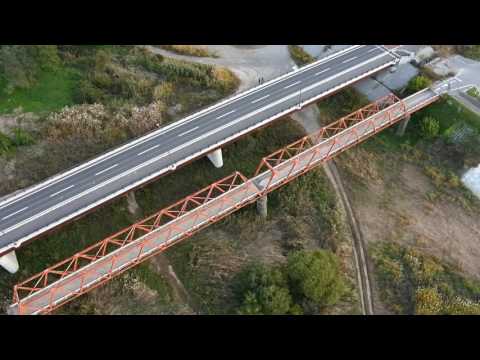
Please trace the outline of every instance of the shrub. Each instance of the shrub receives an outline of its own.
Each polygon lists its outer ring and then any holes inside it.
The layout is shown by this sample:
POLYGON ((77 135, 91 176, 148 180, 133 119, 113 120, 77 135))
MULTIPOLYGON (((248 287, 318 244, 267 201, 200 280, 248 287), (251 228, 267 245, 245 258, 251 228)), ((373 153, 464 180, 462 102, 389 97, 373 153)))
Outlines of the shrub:
POLYGON ((301 46, 297 45, 289 45, 288 47, 290 54, 291 58, 294 60, 297 65, 302 66, 310 63, 316 60, 315 59, 315 58, 305 51, 301 46))
POLYGON ((323 250, 318 250, 312 252, 302 251, 294 252, 288 257, 287 270, 289 280, 295 293, 321 306, 326 306, 336 304, 345 292, 345 285, 340 270, 340 265, 337 257, 331 251, 323 250))
POLYGON ((416 289, 415 296, 415 313, 419 315, 433 315, 440 314, 442 310, 443 306, 443 300, 437 289, 433 288, 420 288, 416 289))
POLYGON ((439 136, 440 130, 440 124, 438 120, 432 117, 426 117, 422 120, 421 125, 421 132, 423 137, 427 139, 433 139, 439 136))
POLYGON ((59 56, 58 51, 57 45, 36 45, 38 63, 41 69, 45 71, 54 71, 61 65, 61 61, 59 56))
POLYGON ((174 87, 172 83, 166 82, 162 82, 162 83, 156 86, 153 91, 153 99, 156 100, 162 101, 166 103, 169 103, 174 95, 174 87))
POLYGON ((21 128, 18 128, 18 127, 13 130, 14 134, 13 140, 12 140, 15 146, 21 146, 30 145, 34 143, 34 140, 32 136, 27 132, 21 128))
POLYGON ((6 79, 8 84, 6 89, 7 93, 11 93, 15 88, 28 88, 35 84, 38 65, 35 60, 35 49, 33 46, 13 45, 2 45, 0 48, 0 73, 2 73, 6 79))
POLYGON ((183 55, 201 57, 218 57, 217 53, 212 52, 205 48, 204 47, 188 45, 159 45, 159 47, 172 52, 183 55))
POLYGON ((408 94, 412 94, 419 91, 431 86, 432 82, 429 78, 423 75, 418 75, 410 80, 407 86, 406 90, 408 94))
POLYGON ((467 91, 467 94, 471 96, 476 98, 480 98, 480 94, 479 90, 475 87, 473 87, 467 91))
POLYGON ((5 154, 11 151, 14 146, 13 141, 6 135, 0 132, 0 154, 5 154))
POLYGON ((237 311, 239 314, 254 314, 258 315, 262 314, 275 315, 294 313, 298 314, 299 310, 298 306, 293 306, 292 298, 290 294, 285 276, 280 267, 268 267, 262 264, 252 264, 239 274, 236 289, 237 296, 240 298, 241 304, 237 311))

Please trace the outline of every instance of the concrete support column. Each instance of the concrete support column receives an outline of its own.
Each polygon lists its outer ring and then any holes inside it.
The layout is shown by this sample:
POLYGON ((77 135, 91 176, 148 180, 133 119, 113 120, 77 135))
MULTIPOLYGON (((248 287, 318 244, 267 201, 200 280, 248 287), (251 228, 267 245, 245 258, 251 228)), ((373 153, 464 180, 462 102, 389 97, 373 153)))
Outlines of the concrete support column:
POLYGON ((257 206, 257 211, 260 216, 264 218, 266 218, 268 214, 268 195, 264 195, 264 196, 259 198, 256 202, 257 206))
POLYGON ((397 135, 401 137, 404 135, 409 122, 411 117, 412 116, 408 115, 404 119, 400 121, 397 130, 397 135))
POLYGON ((220 148, 207 155, 208 158, 213 164, 216 168, 220 168, 223 166, 223 162, 222 149, 220 148))
POLYGON ((126 200, 127 198, 127 207, 130 214, 135 215, 139 215, 140 207, 137 202, 136 200, 135 193, 134 191, 129 191, 131 192, 127 193, 126 200))
POLYGON ((4 255, 0 257, 0 266, 1 266, 6 270, 12 274, 16 273, 18 271, 19 267, 19 266, 15 251, 11 251, 11 252, 4 255))

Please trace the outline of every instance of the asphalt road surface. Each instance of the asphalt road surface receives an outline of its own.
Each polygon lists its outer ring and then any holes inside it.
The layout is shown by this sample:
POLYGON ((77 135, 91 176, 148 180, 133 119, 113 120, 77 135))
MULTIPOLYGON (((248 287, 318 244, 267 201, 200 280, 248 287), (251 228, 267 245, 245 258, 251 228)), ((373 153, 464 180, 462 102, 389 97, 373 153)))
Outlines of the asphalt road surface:
POLYGON ((0 203, 0 254, 18 247, 24 242, 101 204, 149 180, 174 169, 182 163, 210 152, 216 147, 273 120, 280 112, 293 108, 299 103, 325 94, 329 91, 371 71, 379 70, 394 63, 396 58, 380 46, 372 45, 355 47, 322 60, 310 67, 291 73, 286 77, 274 80, 252 91, 231 99, 195 116, 187 118, 129 143, 60 176, 46 181, 0 203))

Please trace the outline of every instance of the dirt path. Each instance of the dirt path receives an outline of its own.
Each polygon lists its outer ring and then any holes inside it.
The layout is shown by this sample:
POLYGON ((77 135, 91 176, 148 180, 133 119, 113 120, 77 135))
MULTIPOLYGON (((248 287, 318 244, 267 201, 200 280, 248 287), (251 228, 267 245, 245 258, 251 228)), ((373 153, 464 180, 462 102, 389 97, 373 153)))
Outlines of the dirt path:
POLYGON ((351 205, 349 198, 345 190, 334 160, 331 160, 325 164, 324 169, 327 175, 336 191, 337 195, 340 199, 343 207, 346 212, 349 225, 352 233, 353 241, 353 247, 358 285, 362 308, 362 312, 366 315, 373 315, 374 311, 372 293, 370 279, 370 270, 368 266, 365 242, 356 216, 351 205))
POLYGON ((165 279, 173 290, 173 296, 176 301, 181 303, 188 307, 189 310, 191 310, 191 314, 198 314, 198 310, 196 305, 193 302, 187 291, 182 283, 176 274, 166 255, 162 253, 152 258, 151 263, 155 270, 165 276, 165 279))
POLYGON ((149 45, 144 46, 154 53, 176 59, 205 64, 222 66, 230 69, 241 80, 241 84, 237 92, 241 92, 258 85, 258 80, 261 76, 266 81, 279 76, 292 70, 294 63, 291 59, 286 45, 245 46, 223 45, 205 45, 204 47, 218 54, 219 58, 204 58, 181 55, 156 47, 149 45))
MULTIPOLYGON (((363 314, 370 315, 374 314, 372 294, 368 263, 366 258, 367 254, 364 239, 359 224, 349 198, 345 190, 339 173, 336 167, 334 160, 331 160, 324 165, 324 169, 345 211, 352 235, 353 247, 359 294, 360 296, 363 314)), ((306 129, 307 133, 311 133, 321 128, 320 119, 320 113, 317 106, 314 104, 292 115, 292 118, 301 124, 306 129)))

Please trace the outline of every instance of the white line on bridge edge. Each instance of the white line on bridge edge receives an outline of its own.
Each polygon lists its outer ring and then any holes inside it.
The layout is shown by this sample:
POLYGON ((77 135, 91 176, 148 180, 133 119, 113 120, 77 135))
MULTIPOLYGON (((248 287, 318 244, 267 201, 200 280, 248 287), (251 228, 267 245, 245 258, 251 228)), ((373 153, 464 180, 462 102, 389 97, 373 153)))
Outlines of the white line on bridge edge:
POLYGON ((110 167, 103 170, 95 174, 95 176, 97 176, 119 165, 117 164, 111 166, 110 167))
POLYGON ((235 112, 237 110, 233 110, 220 116, 215 119, 220 119, 235 112))
POLYGON ((353 57, 342 62, 342 64, 344 64, 354 60, 358 57, 356 56, 354 57, 353 57))
POLYGON ((330 68, 326 68, 328 69, 325 69, 316 73, 315 72, 315 76, 317 76, 330 70, 330 68))
POLYGON ((286 89, 299 84, 302 82, 300 81, 298 81, 285 87, 283 88, 286 89))
POLYGON ((254 104, 269 97, 271 95, 269 94, 267 95, 262 97, 251 102, 253 104, 254 104))
POLYGON ((140 156, 146 153, 151 151, 156 148, 159 147, 159 144, 152 146, 146 150, 139 153, 136 155, 140 156))
MULTIPOLYGON (((214 131, 203 135, 198 138, 193 140, 188 143, 173 149, 168 152, 146 162, 134 168, 112 178, 100 184, 89 190, 79 194, 68 200, 63 201, 62 203, 57 205, 18 223, 4 231, 0 230, 0 234, 3 235, 25 224, 34 220, 39 217, 73 201, 82 196, 98 188, 105 186, 121 177, 131 173, 137 169, 148 165, 171 153, 178 151, 191 143, 198 141, 223 129, 234 125, 244 118, 242 117, 227 125, 225 125, 214 131)), ((317 87, 324 83, 340 76, 347 72, 349 72, 362 66, 367 63, 383 57, 387 54, 385 52, 374 57, 343 71, 310 86, 312 88, 317 87)), ((247 114, 246 117, 250 117, 258 113, 285 101, 295 95, 294 93, 276 101, 252 113, 247 114)), ((93 206, 98 205, 100 203, 113 197, 118 195, 122 191, 118 191, 112 194, 103 199, 94 203, 93 206)), ((364 74, 369 74, 378 71, 378 67, 373 70, 368 71, 364 74)), ((255 127, 250 127, 243 133, 250 131, 255 127)), ((390 63, 382 65, 381 68, 391 65, 390 63)), ((85 209, 87 210, 92 207, 91 205, 85 209)), ((157 176, 161 171, 156 173, 157 176)), ((267 118, 264 122, 268 122, 267 118)), ((137 183, 141 183, 141 181, 137 181, 137 183)), ((230 137, 234 139, 234 136, 230 137)), ((24 241, 25 236, 22 240, 24 241)))
POLYGON ((55 194, 52 194, 48 197, 53 197, 69 189, 74 187, 76 185, 72 185, 59 191, 54 193, 55 194))
POLYGON ((27 207, 29 206, 25 207, 17 211, 2 218, 2 220, 8 219, 9 218, 29 208, 27 207))
POLYGON ((198 126, 195 127, 182 133, 177 136, 180 137, 181 137, 198 129, 200 127, 198 126))

